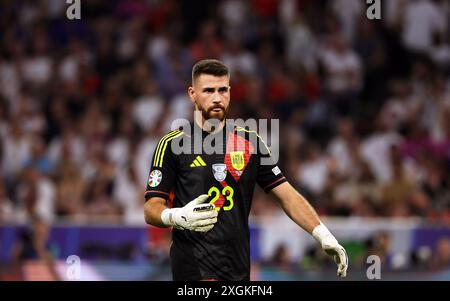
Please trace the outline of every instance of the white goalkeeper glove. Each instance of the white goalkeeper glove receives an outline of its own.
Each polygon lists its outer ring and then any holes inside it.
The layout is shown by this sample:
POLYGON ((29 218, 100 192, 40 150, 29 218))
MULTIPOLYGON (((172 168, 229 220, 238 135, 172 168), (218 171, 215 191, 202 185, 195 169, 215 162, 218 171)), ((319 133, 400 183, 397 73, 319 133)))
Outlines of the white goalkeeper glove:
POLYGON ((168 208, 163 210, 161 214, 161 221, 167 226, 172 226, 177 229, 186 230, 184 229, 200 232, 206 232, 212 229, 217 221, 217 216, 218 214, 213 204, 202 204, 208 199, 208 195, 204 194, 198 197, 181 208, 168 208))
POLYGON ((327 254, 333 258, 335 262, 338 266, 337 275, 340 277, 346 277, 347 270, 348 266, 348 258, 345 249, 341 246, 333 235, 326 227, 326 226, 321 223, 317 226, 316 226, 312 232, 312 236, 320 243, 322 248, 327 254))

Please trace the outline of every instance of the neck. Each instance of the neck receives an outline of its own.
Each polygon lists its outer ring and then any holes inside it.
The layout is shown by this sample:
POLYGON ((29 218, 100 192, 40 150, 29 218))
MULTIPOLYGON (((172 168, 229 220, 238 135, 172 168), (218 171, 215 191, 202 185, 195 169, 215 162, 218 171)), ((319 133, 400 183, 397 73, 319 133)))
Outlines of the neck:
POLYGON ((219 122, 217 122, 211 123, 204 119, 203 115, 202 115, 201 111, 196 110, 195 112, 194 110, 194 122, 203 130, 210 133, 214 133, 218 132, 224 127, 225 123, 225 119, 219 122))

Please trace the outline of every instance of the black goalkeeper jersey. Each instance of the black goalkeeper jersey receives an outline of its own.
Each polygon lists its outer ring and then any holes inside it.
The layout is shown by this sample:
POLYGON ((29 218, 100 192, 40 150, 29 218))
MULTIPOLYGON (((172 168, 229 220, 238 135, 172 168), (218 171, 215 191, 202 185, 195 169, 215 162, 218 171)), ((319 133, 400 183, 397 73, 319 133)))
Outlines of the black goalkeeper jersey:
POLYGON ((231 128, 227 126, 213 136, 191 123, 191 132, 178 130, 173 131, 163 137, 159 142, 154 153, 145 195, 146 200, 152 197, 160 197, 168 200, 168 205, 174 207, 182 207, 202 194, 208 194, 210 203, 214 204, 218 213, 218 220, 213 229, 205 233, 173 229, 173 241, 170 253, 172 264, 173 280, 196 280, 207 279, 230 280, 250 280, 250 237, 248 221, 254 189, 256 183, 267 192, 286 181, 279 168, 274 164, 269 151, 263 140, 254 132, 238 127, 231 128), (205 139, 214 140, 216 149, 222 149, 221 153, 207 154, 201 149, 195 153, 195 141, 205 141, 205 139), (191 150, 180 154, 176 146, 191 150), (267 160, 272 163, 261 164, 267 160))

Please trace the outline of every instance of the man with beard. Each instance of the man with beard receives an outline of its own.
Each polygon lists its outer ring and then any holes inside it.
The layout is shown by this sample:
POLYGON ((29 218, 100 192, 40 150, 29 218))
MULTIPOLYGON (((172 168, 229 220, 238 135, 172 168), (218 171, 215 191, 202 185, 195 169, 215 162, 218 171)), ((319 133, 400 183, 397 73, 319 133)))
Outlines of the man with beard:
POLYGON ((161 139, 157 146, 152 160, 145 198, 144 214, 147 223, 159 227, 173 227, 173 242, 170 253, 174 280, 250 280, 250 235, 248 221, 254 188, 256 183, 267 192, 273 195, 290 218, 306 231, 315 237, 326 253, 333 257, 338 266, 338 275, 345 278, 348 263, 348 259, 344 249, 330 232, 321 222, 315 211, 305 199, 289 184, 274 161, 269 164, 262 163, 271 160, 270 151, 257 133, 240 127, 229 127, 225 120, 230 101, 230 79, 228 67, 218 60, 206 59, 195 64, 192 73, 192 86, 188 88, 188 94, 195 107, 194 121, 191 125, 193 134, 178 130, 172 131, 161 139), (194 142, 212 138, 220 144, 215 146, 222 152, 194 152, 194 142), (181 143, 190 145, 190 151, 181 153, 175 152, 173 146, 181 143))

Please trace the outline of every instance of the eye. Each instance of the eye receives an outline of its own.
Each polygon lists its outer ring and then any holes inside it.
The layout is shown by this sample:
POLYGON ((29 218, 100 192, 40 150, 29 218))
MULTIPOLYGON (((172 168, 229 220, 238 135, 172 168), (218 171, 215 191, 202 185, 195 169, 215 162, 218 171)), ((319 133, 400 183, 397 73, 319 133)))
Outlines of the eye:
POLYGON ((228 91, 228 87, 222 87, 221 88, 220 87, 218 91, 220 92, 218 93, 227 93, 228 91))
POLYGON ((214 93, 214 90, 216 89, 212 88, 205 88, 202 90, 206 93, 214 93))

